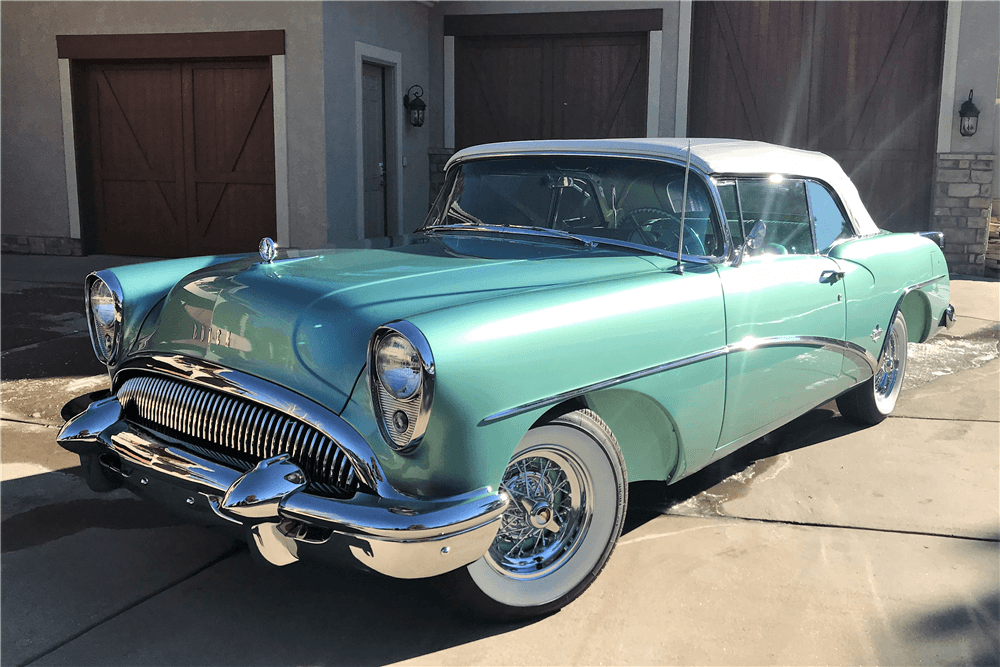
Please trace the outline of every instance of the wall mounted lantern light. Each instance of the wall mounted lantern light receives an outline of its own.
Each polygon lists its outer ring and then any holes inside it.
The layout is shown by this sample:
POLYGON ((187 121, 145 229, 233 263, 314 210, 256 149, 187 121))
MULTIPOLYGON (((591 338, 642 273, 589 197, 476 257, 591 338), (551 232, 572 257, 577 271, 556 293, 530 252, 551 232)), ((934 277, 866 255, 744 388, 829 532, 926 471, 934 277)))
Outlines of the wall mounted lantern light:
POLYGON ((973 90, 970 89, 969 97, 961 106, 959 110, 960 122, 960 134, 965 137, 970 137, 974 135, 978 128, 978 119, 980 111, 972 101, 973 97, 973 90))
POLYGON ((403 100, 404 107, 409 113, 409 121, 412 126, 419 127, 423 125, 424 121, 426 105, 421 98, 423 94, 423 90, 421 86, 417 85, 412 85, 409 89, 403 100), (410 92, 417 88, 411 99, 410 92))

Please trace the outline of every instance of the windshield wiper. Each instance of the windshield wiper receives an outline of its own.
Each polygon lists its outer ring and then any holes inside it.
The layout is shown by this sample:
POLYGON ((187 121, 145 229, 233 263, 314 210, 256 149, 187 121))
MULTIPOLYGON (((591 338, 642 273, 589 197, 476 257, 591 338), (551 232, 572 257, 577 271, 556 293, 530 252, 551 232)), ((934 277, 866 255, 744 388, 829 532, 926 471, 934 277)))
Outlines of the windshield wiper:
POLYGON ((597 242, 560 230, 533 226, 511 226, 505 225, 501 226, 480 224, 449 224, 447 225, 435 225, 422 228, 418 232, 433 234, 442 231, 449 231, 488 232, 525 235, 572 240, 589 248, 597 247, 597 242))

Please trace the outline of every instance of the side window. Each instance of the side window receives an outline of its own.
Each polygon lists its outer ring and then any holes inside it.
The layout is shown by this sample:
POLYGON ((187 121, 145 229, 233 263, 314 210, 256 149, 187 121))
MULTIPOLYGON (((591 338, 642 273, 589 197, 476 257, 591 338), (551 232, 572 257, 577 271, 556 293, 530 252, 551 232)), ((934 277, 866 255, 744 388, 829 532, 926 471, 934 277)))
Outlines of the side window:
POLYGON ((810 207, 815 228, 816 244, 821 251, 828 249, 836 240, 853 236, 854 232, 850 223, 837 203, 827 189, 818 183, 810 181, 807 185, 810 207))
POLYGON ((763 245, 755 254, 810 254, 815 251, 804 182, 800 180, 740 179, 737 183, 737 190, 744 226, 749 229, 755 220, 763 220, 766 224, 766 232, 763 245))

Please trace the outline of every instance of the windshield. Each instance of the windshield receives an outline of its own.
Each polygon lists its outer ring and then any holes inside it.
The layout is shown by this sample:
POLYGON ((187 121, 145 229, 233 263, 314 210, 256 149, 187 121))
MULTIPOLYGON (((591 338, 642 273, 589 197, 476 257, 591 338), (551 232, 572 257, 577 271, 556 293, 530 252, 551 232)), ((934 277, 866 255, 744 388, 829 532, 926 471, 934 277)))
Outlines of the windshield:
MULTIPOLYGON (((683 205, 684 167, 658 161, 609 157, 576 156, 528 156, 472 161, 453 167, 424 224, 425 228, 449 226, 524 228, 554 230, 554 235, 579 237, 596 241, 626 243, 676 253, 679 243, 681 213, 683 205)), ((692 256, 716 256, 723 252, 724 242, 705 181, 692 170, 688 184, 683 253, 692 256)))

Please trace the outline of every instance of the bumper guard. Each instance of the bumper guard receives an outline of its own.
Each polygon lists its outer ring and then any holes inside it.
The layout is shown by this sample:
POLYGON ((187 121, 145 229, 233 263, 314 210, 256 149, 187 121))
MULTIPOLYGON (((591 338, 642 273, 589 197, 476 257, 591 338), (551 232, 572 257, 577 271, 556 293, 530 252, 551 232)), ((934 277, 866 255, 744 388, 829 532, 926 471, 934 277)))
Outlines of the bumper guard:
MULTIPOLYGON (((433 500, 383 498, 362 492, 347 500, 335 500, 303 492, 308 482, 303 471, 284 454, 262 461, 245 474, 191 453, 176 444, 126 422, 118 399, 113 396, 92 403, 87 410, 65 423, 57 439, 61 446, 80 455, 88 475, 109 475, 140 495, 153 497, 177 510, 220 524, 243 528, 252 551, 269 563, 282 566, 299 560, 300 545, 312 550, 324 547, 331 551, 348 550, 355 559, 376 572, 400 578, 418 578, 439 575, 474 561, 487 551, 499 528, 499 520, 509 502, 506 494, 494 492, 488 487, 463 495, 433 500)), ((106 479, 94 480, 93 488, 107 487, 106 479)))

